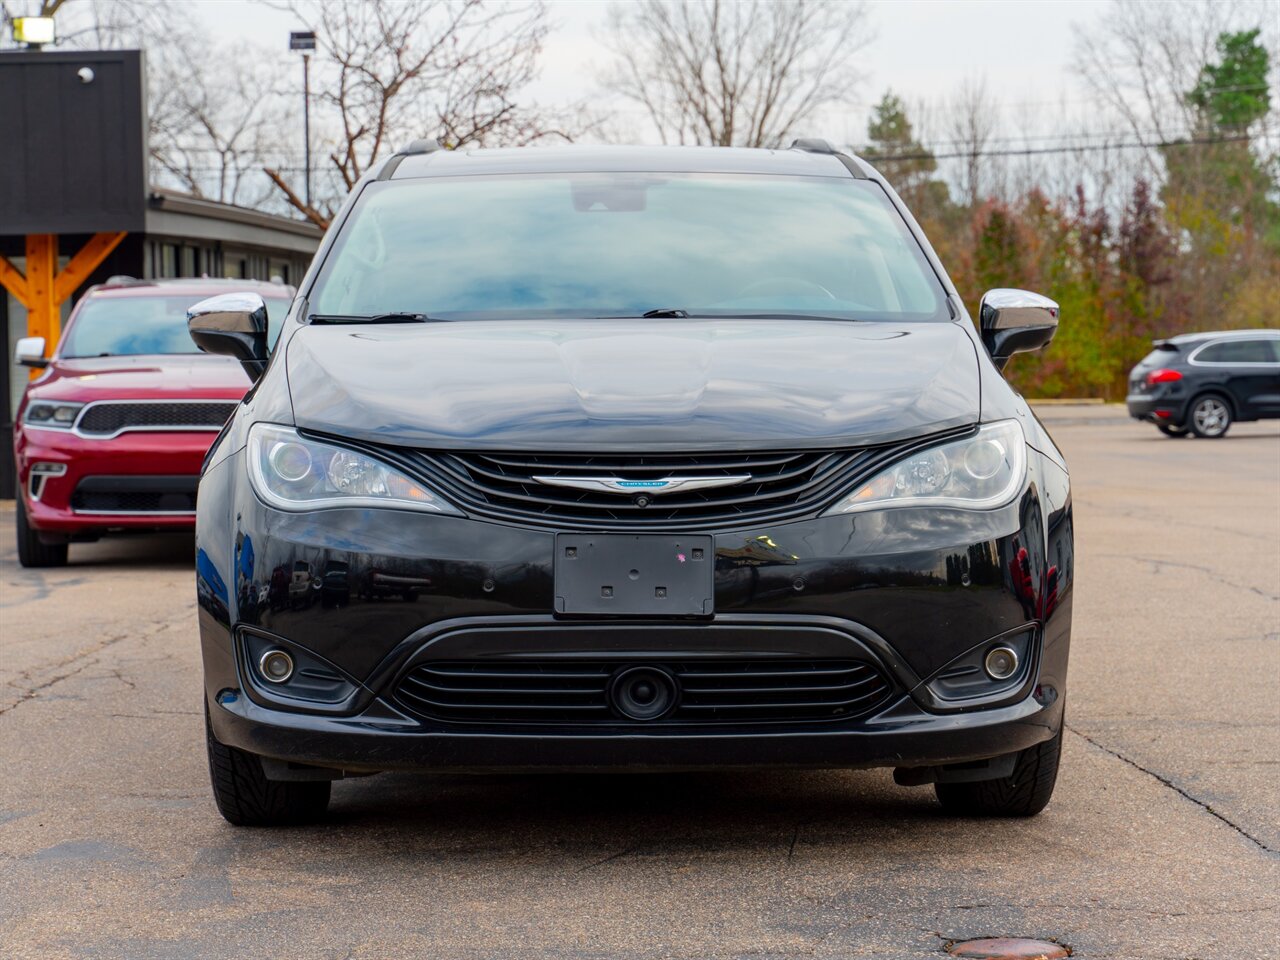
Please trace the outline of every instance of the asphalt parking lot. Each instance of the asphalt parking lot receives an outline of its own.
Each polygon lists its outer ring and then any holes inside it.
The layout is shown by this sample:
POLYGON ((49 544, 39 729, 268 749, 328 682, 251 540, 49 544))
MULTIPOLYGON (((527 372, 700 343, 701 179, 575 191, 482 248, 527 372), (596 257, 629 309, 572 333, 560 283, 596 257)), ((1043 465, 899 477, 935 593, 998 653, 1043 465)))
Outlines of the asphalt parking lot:
POLYGON ((1059 939, 1081 957, 1240 959, 1280 957, 1280 430, 1275 423, 1237 425, 1223 441, 1168 440, 1110 407, 1049 407, 1041 412, 1072 463, 1078 558, 1067 740, 1057 794, 1042 816, 1018 823, 943 819, 929 788, 895 788, 889 771, 637 776, 384 776, 335 784, 332 819, 320 827, 272 831, 237 830, 220 820, 209 797, 203 742, 190 537, 133 539, 76 547, 66 570, 26 571, 16 565, 10 503, 0 508, 0 822, 0 955, 6 958, 809 957, 928 957, 954 938, 1003 935, 1059 939))

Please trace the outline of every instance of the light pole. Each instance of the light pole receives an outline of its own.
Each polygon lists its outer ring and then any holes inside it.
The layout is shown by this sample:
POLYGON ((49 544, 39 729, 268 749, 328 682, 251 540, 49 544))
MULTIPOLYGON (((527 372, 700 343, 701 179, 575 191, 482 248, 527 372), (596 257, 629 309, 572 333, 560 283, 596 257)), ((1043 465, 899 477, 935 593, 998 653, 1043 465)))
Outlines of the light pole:
POLYGON ((316 50, 316 38, 314 32, 290 32, 290 49, 303 52, 304 101, 304 140, 305 202, 308 208, 312 206, 311 173, 311 143, 309 125, 309 69, 310 51, 316 50))

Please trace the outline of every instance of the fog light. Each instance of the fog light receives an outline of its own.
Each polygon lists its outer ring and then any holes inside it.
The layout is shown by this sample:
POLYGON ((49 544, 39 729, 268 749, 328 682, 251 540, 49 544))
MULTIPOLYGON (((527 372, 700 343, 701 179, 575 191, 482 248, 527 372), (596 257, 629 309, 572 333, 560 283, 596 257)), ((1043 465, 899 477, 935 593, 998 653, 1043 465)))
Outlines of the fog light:
POLYGON ((291 676, 294 670, 294 662, 291 656, 283 650, 277 648, 269 650, 263 653, 259 661, 259 670, 264 679, 269 682, 279 684, 287 681, 291 676))
POLYGON ((997 680, 1004 680, 1013 676, 1018 667, 1018 656, 1014 650, 1006 646, 999 646, 988 652, 984 660, 984 669, 991 678, 997 680))
POLYGON ((42 495, 45 484, 50 477, 58 477, 66 475, 67 467, 65 463, 51 462, 37 462, 32 464, 29 474, 29 495, 33 501, 39 501, 42 495))

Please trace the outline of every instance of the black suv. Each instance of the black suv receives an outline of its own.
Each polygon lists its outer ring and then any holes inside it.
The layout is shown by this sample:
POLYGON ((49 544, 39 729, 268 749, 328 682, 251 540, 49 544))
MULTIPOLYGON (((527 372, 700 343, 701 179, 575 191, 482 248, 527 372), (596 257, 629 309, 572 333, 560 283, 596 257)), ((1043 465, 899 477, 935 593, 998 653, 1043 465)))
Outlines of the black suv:
POLYGON ((1153 350, 1130 372, 1127 406, 1131 417, 1155 424, 1161 432, 1170 437, 1181 437, 1191 433, 1202 438, 1222 438, 1233 422, 1280 417, 1280 330, 1244 330, 1224 332, 1187 334, 1155 342, 1153 350))
POLYGON ((813 141, 779 151, 712 148, 585 148, 449 151, 417 141, 357 183, 326 237, 269 355, 266 310, 257 295, 223 295, 192 307, 188 327, 202 349, 237 356, 256 383, 211 450, 198 491, 197 578, 212 785, 220 812, 235 824, 293 823, 324 811, 334 778, 396 768, 474 770, 893 766, 902 785, 934 784, 945 809, 962 814, 1031 815, 1048 803, 1057 771, 1066 691, 1074 561, 1069 473, 1051 438, 999 372, 1012 353, 1046 346, 1059 320, 1054 302, 1017 289, 987 293, 976 330, 941 264, 896 194, 868 164, 813 141))

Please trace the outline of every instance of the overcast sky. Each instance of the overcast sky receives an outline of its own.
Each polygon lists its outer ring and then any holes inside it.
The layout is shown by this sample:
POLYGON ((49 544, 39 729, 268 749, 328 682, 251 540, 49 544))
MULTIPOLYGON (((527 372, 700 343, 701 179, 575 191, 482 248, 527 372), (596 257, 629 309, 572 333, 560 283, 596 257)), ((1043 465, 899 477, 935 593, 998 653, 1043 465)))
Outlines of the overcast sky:
MULTIPOLYGON (((889 87, 910 101, 939 99, 967 78, 986 78, 992 92, 1012 112, 1025 113, 1016 106, 1030 104, 1032 110, 1079 98, 1078 83, 1071 64, 1072 24, 1095 21, 1108 6, 1106 0, 872 0, 870 6, 876 39, 860 54, 867 79, 855 95, 856 105, 823 118, 824 129, 809 132, 846 143, 863 141, 869 105, 889 87)), ((609 60, 598 40, 611 0, 550 0, 548 6, 555 25, 543 52, 540 77, 528 90, 529 99, 550 105, 568 103, 591 95, 597 87, 593 69, 609 60)), ((194 0, 213 35, 224 41, 247 37, 279 49, 282 62, 298 58, 287 50, 288 31, 300 27, 290 14, 246 0, 194 0)))

